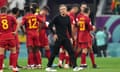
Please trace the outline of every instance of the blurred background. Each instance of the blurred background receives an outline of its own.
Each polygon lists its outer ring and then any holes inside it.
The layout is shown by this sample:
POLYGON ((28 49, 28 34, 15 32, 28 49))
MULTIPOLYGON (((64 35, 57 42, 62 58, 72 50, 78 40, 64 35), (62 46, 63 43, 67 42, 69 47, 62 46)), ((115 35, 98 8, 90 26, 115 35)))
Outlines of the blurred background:
MULTIPOLYGON (((94 34, 94 41, 93 45, 94 51, 97 55, 98 49, 97 50, 96 39, 97 41, 95 34, 96 36, 97 31, 99 31, 99 29, 104 28, 105 28, 105 30, 107 34, 107 42, 106 40, 107 48, 107 53, 108 57, 120 57, 120 15, 119 17, 120 11, 120 0, 0 0, 0 7, 5 6, 7 6, 10 10, 15 7, 18 7, 20 11, 20 15, 19 15, 18 19, 21 20, 21 18, 24 14, 24 6, 29 5, 33 3, 36 3, 37 4, 39 8, 41 8, 46 5, 48 5, 50 8, 50 12, 48 17, 47 18, 48 21, 53 18, 57 13, 58 15, 58 6, 61 4, 65 4, 69 7, 68 8, 72 6, 73 4, 77 4, 80 5, 80 3, 85 2, 86 2, 91 9, 92 16, 92 20, 91 18, 93 24, 96 25, 97 29, 97 30, 94 34)), ((19 35, 21 46, 20 57, 26 57, 27 55, 27 53, 25 43, 26 39, 25 41, 25 35, 24 37, 20 31, 19 30, 19 35)))

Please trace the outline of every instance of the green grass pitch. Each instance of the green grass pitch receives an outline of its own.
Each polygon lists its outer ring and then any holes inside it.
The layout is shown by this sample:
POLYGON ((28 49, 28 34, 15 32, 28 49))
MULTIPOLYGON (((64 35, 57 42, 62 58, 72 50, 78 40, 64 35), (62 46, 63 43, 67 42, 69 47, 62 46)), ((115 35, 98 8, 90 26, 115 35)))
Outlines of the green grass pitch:
MULTIPOLYGON (((100 68, 94 69, 93 69, 89 58, 87 58, 87 60, 88 68, 84 70, 78 72, 120 72, 120 58, 96 58, 96 62, 99 67, 100 68)), ((20 72, 45 72, 45 69, 47 63, 47 59, 45 58, 43 58, 42 61, 42 66, 45 68, 42 69, 28 70, 24 69, 20 69, 20 72)), ((18 61, 19 65, 25 66, 27 63, 27 59, 19 59, 19 63, 18 61)), ((7 58, 4 62, 6 66, 4 70, 4 72, 12 72, 12 71, 8 69, 8 62, 9 62, 7 58)), ((72 69, 59 69, 58 67, 55 69, 59 70, 56 72, 73 72, 72 69)), ((56 61, 55 59, 54 64, 57 64, 58 63, 58 59, 56 57, 56 61)), ((80 59, 78 59, 77 64, 80 65, 80 59)))

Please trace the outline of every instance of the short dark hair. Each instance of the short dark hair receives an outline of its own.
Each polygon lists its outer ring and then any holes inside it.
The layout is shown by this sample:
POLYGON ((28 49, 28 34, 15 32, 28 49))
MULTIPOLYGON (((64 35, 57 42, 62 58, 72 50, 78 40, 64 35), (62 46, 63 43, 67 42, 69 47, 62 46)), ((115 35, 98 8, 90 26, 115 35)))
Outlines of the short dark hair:
POLYGON ((72 8, 76 7, 80 7, 79 6, 78 4, 74 4, 73 3, 72 8))
POLYGON ((30 13, 35 13, 36 11, 36 9, 35 8, 31 8, 31 7, 27 5, 27 6, 24 7, 25 13, 32 12, 30 13))
POLYGON ((83 12, 86 13, 87 13, 91 10, 90 9, 88 6, 87 8, 85 8, 83 12))
POLYGON ((15 14, 17 14, 19 11, 20 10, 16 7, 12 9, 12 13, 15 14))
POLYGON ((0 9, 1 13, 7 13, 7 9, 8 11, 7 7, 3 7, 0 9))
POLYGON ((28 5, 27 4, 24 8, 25 13, 30 12, 30 6, 28 5))
POLYGON ((82 2, 80 5, 80 7, 85 4, 85 5, 89 5, 85 2, 82 2))
POLYGON ((45 6, 40 10, 45 10, 49 12, 50 10, 51 9, 47 6, 45 6))

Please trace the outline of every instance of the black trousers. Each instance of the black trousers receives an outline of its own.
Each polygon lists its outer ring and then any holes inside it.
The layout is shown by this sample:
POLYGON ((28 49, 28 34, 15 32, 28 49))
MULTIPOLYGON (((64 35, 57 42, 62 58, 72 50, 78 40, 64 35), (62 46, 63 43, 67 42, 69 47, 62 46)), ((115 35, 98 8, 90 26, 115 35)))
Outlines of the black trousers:
POLYGON ((104 55, 104 57, 107 57, 107 43, 106 45, 100 46, 98 46, 98 52, 97 57, 102 57, 102 53, 104 55), (102 50, 104 52, 101 53, 102 50))
POLYGON ((77 66, 75 57, 73 49, 69 39, 62 39, 58 38, 60 39, 56 40, 55 45, 54 44, 53 48, 54 46, 53 51, 47 65, 49 67, 51 67, 55 58, 55 56, 59 53, 59 49, 61 45, 66 49, 70 57, 70 59, 73 65, 73 69, 76 65, 77 66))

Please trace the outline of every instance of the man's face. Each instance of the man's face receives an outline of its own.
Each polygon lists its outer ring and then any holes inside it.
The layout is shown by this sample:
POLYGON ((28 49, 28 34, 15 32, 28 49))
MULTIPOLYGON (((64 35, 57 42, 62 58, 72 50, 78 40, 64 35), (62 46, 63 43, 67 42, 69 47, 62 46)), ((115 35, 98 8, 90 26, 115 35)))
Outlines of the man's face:
POLYGON ((87 5, 86 4, 82 4, 80 8, 81 12, 83 12, 86 7, 87 9, 87 5))
POLYGON ((75 14, 76 13, 79 11, 78 7, 74 7, 73 9, 75 14))
POLYGON ((66 15, 67 13, 67 8, 64 6, 63 6, 59 8, 59 11, 61 15, 66 15))
POLYGON ((44 15, 48 15, 48 11, 47 10, 43 10, 44 14, 44 15))
POLYGON ((47 10, 41 10, 42 15, 48 15, 49 14, 47 10))

